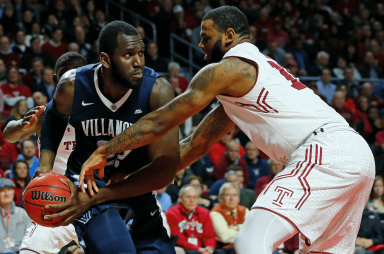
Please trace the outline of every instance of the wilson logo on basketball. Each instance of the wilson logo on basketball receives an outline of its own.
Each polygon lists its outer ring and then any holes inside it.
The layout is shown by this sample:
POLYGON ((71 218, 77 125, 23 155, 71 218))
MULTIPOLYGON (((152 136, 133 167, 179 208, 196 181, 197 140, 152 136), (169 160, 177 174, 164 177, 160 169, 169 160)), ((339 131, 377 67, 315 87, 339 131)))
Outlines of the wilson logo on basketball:
POLYGON ((31 191, 31 199, 34 200, 50 201, 61 202, 65 202, 67 198, 64 196, 55 195, 55 196, 50 193, 50 191, 31 191))

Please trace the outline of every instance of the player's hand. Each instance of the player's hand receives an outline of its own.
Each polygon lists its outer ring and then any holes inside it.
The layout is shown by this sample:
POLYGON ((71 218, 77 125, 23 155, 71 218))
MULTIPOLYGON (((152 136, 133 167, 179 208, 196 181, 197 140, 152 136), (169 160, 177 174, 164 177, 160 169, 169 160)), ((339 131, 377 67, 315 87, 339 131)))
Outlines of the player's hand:
POLYGON ((83 165, 82 168, 80 175, 79 181, 79 185, 81 189, 84 194, 86 193, 84 186, 84 181, 86 182, 90 195, 93 196, 94 192, 92 191, 98 192, 98 188, 94 179, 94 169, 99 169, 98 174, 100 178, 104 178, 104 168, 107 161, 106 157, 99 155, 96 150, 87 160, 83 165))
POLYGON ((44 112, 45 106, 38 106, 31 109, 24 115, 22 123, 22 131, 26 131, 33 127, 38 121, 38 117, 44 112))
POLYGON ((38 167, 40 168, 37 168, 32 178, 39 177, 41 177, 47 174, 52 172, 53 171, 42 168, 38 167))
POLYGON ((85 212, 92 206, 92 198, 88 194, 84 194, 78 191, 78 187, 72 183, 72 181, 68 179, 60 179, 60 181, 66 184, 70 188, 71 192, 71 196, 66 202, 59 204, 52 204, 44 206, 47 209, 56 209, 63 210, 61 212, 44 216, 44 219, 50 220, 52 219, 65 217, 64 220, 53 225, 55 227, 62 226, 66 226, 68 225, 85 212))

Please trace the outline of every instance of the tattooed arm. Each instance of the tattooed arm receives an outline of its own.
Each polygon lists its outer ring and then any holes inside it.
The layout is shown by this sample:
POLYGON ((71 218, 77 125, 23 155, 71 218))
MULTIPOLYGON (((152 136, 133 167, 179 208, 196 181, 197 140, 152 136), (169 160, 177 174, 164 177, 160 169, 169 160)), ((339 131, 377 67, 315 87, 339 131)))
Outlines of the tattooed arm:
POLYGON ((213 145, 219 141, 221 137, 227 133, 235 124, 231 121, 225 112, 223 106, 219 105, 208 114, 199 125, 195 132, 189 137, 181 141, 180 142, 180 147, 181 163, 177 171, 179 171, 185 168, 190 165, 201 157, 205 155, 213 145))
POLYGON ((217 95, 222 94, 233 96, 242 96, 248 92, 254 85, 256 74, 256 68, 245 61, 232 57, 223 60, 219 63, 206 66, 193 78, 186 92, 171 101, 159 109, 150 113, 142 118, 132 126, 96 150, 83 165, 79 183, 82 183, 82 179, 87 175, 93 175, 93 169, 99 169, 99 176, 103 177, 104 162, 106 157, 112 154, 119 153, 128 150, 134 149, 153 142, 165 135, 168 131, 178 126, 190 117, 194 115, 207 106, 217 95))

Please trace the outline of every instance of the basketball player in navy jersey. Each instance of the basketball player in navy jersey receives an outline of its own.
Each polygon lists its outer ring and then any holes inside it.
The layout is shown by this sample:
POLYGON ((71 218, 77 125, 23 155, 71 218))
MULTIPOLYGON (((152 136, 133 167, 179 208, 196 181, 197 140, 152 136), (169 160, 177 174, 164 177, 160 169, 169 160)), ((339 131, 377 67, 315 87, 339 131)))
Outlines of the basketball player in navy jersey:
MULTIPOLYGON (((99 38, 101 63, 88 65, 65 73, 60 80, 52 103, 47 107, 42 126, 41 153, 38 173, 46 173, 51 171, 57 148, 57 141, 63 134, 62 126, 69 122, 76 130, 76 147, 68 159, 66 175, 76 184, 83 164, 96 149, 131 126, 143 116, 163 106, 174 98, 174 92, 169 83, 152 70, 144 66, 144 44, 136 29, 125 22, 116 21, 108 24, 101 30, 99 38)), ((84 240, 87 247, 87 253, 97 254, 114 253, 175 253, 174 249, 163 226, 159 208, 151 191, 164 187, 171 182, 180 162, 177 127, 161 139, 144 147, 124 152, 110 156, 105 165, 105 176, 99 177, 95 174, 95 184, 90 189, 104 188, 113 174, 145 174, 150 184, 143 185, 144 195, 119 201, 119 204, 129 205, 135 212, 136 216, 130 233, 111 202, 92 207, 75 221, 75 226, 79 239, 84 240)))

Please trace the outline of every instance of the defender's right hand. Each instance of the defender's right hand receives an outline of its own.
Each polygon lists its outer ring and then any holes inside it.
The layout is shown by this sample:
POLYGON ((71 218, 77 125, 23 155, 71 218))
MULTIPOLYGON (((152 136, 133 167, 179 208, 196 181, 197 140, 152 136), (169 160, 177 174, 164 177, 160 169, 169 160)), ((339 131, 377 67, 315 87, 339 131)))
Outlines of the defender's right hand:
POLYGON ((27 112, 23 118, 22 125, 22 130, 25 131, 33 127, 38 121, 38 117, 44 112, 45 106, 38 106, 31 109, 27 112))

